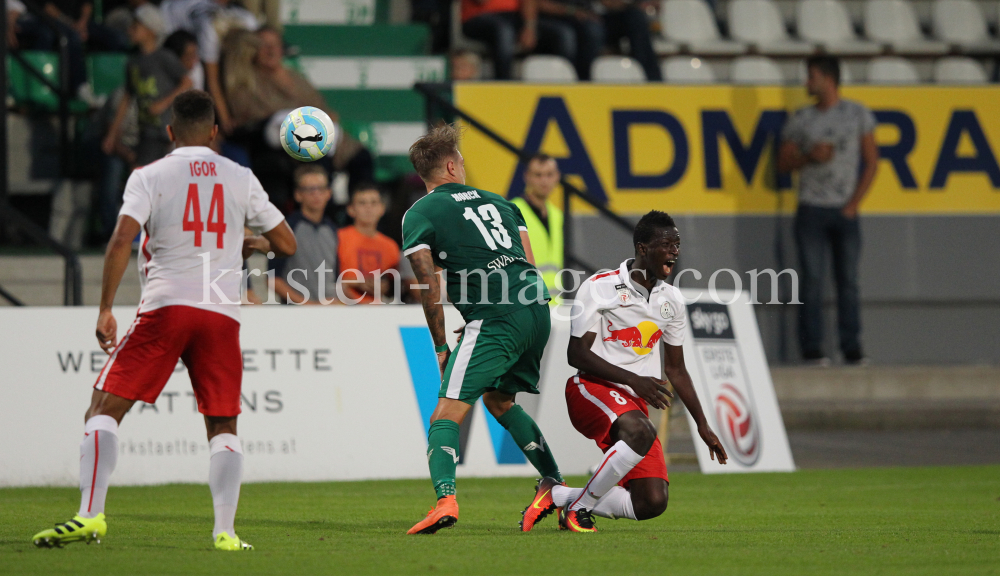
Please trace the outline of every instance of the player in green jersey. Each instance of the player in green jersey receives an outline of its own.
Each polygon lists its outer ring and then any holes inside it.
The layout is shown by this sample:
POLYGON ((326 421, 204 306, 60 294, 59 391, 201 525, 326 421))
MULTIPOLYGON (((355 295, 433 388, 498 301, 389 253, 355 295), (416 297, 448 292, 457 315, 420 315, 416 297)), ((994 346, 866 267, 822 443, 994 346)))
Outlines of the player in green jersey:
MULTIPOLYGON (((518 392, 537 394, 540 361, 550 333, 549 294, 533 262, 525 222, 518 208, 497 194, 465 186, 464 160, 457 148, 459 133, 452 125, 438 125, 410 147, 410 159, 429 193, 414 204, 403 217, 403 249, 421 286, 421 301, 435 347, 442 378, 438 404, 430 419, 427 457, 438 501, 427 517, 409 530, 408 534, 430 534, 455 524, 458 518, 455 477, 459 454, 459 425, 480 396, 487 409, 510 434, 541 475, 562 482, 558 467, 536 423, 514 400, 518 392), (440 282, 445 284, 447 295, 466 321, 458 347, 453 355, 447 346, 440 282)), ((549 493, 537 495, 523 522, 532 524, 556 509, 549 493)))

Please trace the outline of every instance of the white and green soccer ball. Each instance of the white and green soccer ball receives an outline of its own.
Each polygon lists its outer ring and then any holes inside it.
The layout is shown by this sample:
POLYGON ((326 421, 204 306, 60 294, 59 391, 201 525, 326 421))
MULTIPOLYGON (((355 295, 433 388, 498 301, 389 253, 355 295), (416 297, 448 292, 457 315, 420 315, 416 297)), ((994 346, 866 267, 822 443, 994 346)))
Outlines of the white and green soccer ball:
POLYGON ((289 113, 280 126, 279 137, 282 148, 291 156, 297 160, 305 162, 315 161, 326 155, 332 148, 336 139, 336 128, 330 117, 323 111, 314 107, 307 106, 296 109, 289 113))

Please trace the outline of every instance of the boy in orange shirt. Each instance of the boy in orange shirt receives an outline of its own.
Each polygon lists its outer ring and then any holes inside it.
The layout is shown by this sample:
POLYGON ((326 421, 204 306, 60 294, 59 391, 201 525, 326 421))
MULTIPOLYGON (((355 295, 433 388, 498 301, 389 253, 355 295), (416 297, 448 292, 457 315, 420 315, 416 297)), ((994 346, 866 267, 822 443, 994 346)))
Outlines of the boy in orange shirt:
POLYGON ((376 227, 386 208, 380 192, 374 184, 365 183, 358 186, 354 191, 347 209, 348 215, 354 219, 354 225, 338 229, 338 261, 342 272, 341 281, 346 295, 361 305, 375 302, 375 281, 381 282, 379 303, 388 301, 393 287, 391 281, 393 275, 383 273, 398 267, 400 260, 400 249, 395 241, 378 231, 376 227))

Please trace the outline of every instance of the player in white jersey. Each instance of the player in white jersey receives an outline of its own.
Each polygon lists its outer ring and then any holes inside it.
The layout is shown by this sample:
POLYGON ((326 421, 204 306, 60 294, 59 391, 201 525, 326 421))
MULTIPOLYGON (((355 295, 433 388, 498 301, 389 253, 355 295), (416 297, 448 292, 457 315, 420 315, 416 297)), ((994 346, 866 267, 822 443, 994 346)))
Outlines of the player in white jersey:
POLYGON ((652 210, 639 221, 634 232, 635 257, 624 261, 617 270, 594 275, 580 286, 573 305, 568 363, 580 371, 567 382, 566 395, 570 419, 577 431, 594 440, 606 455, 584 488, 569 488, 548 477, 541 480, 537 494, 550 493, 551 498, 538 496, 532 506, 561 508, 560 527, 577 532, 595 532, 592 515, 640 520, 658 517, 667 507, 669 481, 662 448, 648 415, 647 403, 661 409, 668 408, 671 395, 661 378, 658 344, 662 343, 663 371, 698 425, 698 433, 721 464, 727 461, 726 451, 708 425, 684 363, 682 347, 686 322, 685 302, 679 290, 666 282, 680 253, 680 237, 672 217, 662 212, 652 210))
POLYGON ((94 386, 92 401, 85 418, 85 435, 81 444, 80 481, 82 496, 78 516, 34 536, 33 541, 39 547, 61 546, 69 542, 99 540, 107 531, 104 509, 109 480, 118 455, 117 426, 136 400, 154 404, 180 358, 187 366, 199 411, 204 414, 211 454, 209 480, 215 512, 214 547, 223 550, 249 550, 253 547, 239 539, 233 528, 243 469, 243 454, 235 429, 240 407, 242 360, 239 338, 239 309, 243 259, 255 250, 286 256, 295 253, 297 243, 281 212, 272 205, 252 172, 215 153, 208 147, 217 135, 213 100, 207 93, 193 90, 179 95, 172 104, 173 119, 166 131, 178 147, 165 158, 134 171, 128 181, 118 222, 105 256, 100 311, 96 332, 101 348, 111 355, 94 386), (117 343, 117 326, 111 307, 132 251, 132 241, 142 230, 139 261, 142 295, 138 316, 121 341, 117 343), (245 237, 245 226, 264 235, 245 237))

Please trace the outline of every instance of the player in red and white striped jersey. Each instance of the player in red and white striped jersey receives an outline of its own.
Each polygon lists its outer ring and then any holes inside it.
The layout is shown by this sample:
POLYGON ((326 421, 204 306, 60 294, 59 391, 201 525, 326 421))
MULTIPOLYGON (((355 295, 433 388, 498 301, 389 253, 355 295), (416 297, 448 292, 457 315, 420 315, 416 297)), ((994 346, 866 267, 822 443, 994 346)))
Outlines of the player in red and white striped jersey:
POLYGON ((594 440, 606 454, 584 489, 566 487, 547 477, 541 480, 538 494, 550 487, 552 502, 532 503, 562 508, 560 527, 578 532, 595 532, 592 515, 641 520, 659 516, 666 509, 669 483, 663 452, 655 427, 648 418, 647 403, 661 409, 668 408, 671 395, 660 376, 660 350, 665 374, 698 425, 698 433, 721 464, 727 461, 726 451, 708 425, 684 363, 682 347, 686 323, 686 305, 679 290, 666 282, 680 253, 680 237, 672 218, 663 212, 651 211, 640 220, 634 231, 635 256, 613 271, 596 275, 583 282, 574 301, 568 360, 580 372, 567 381, 566 397, 571 423, 584 435, 594 440))
POLYGON ((104 510, 108 484, 118 453, 117 426, 136 400, 154 404, 180 358, 188 368, 199 411, 204 414, 210 447, 210 484, 215 511, 215 548, 226 550, 253 549, 235 535, 234 522, 243 469, 243 454, 235 429, 240 407, 242 360, 239 338, 239 309, 243 259, 255 250, 286 256, 296 252, 296 238, 251 171, 215 153, 208 147, 217 135, 213 99, 203 91, 188 91, 174 99, 168 134, 178 147, 163 159, 133 171, 128 181, 119 218, 105 257, 99 319, 96 332, 101 348, 111 355, 96 383, 81 445, 80 478, 82 497, 78 515, 68 522, 37 534, 32 541, 42 548, 101 538, 107 531, 104 510), (112 305, 131 253, 131 243, 142 230, 139 261, 142 298, 136 319, 119 344, 112 305), (245 226, 263 235, 245 237, 245 226))

